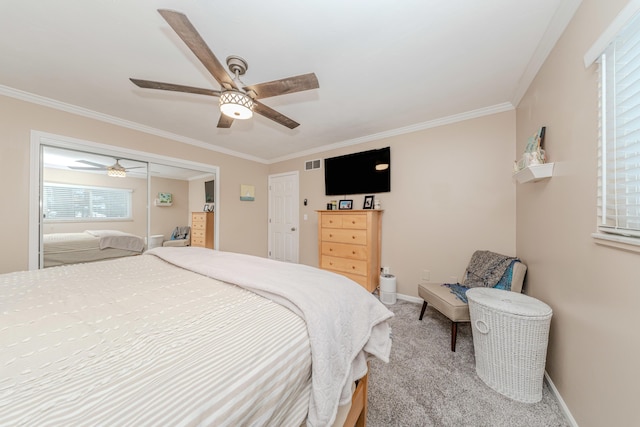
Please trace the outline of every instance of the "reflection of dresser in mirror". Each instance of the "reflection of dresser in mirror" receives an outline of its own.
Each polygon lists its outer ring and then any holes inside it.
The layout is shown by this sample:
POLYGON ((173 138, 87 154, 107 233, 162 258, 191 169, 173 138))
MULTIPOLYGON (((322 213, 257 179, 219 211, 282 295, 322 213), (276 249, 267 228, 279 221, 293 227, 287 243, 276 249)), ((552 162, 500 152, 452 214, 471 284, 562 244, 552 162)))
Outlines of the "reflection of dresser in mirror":
POLYGON ((214 248, 214 212, 192 212, 191 227, 191 246, 196 247, 214 248))

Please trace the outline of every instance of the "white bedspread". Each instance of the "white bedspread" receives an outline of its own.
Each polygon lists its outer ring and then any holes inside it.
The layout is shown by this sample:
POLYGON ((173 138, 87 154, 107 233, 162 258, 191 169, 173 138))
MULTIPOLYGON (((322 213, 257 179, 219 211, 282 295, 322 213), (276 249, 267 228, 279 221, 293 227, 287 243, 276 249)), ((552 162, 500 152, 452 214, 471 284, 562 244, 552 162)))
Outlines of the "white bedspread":
POLYGON ((391 345, 390 328, 386 321, 394 315, 388 309, 362 287, 344 276, 304 265, 287 263, 252 256, 192 247, 186 248, 161 247, 147 252, 178 266, 213 278, 238 285, 286 305, 305 319, 311 343, 312 361, 312 390, 309 407, 308 424, 312 426, 330 426, 336 415, 338 405, 347 403, 351 397, 351 383, 365 375, 367 370, 366 359, 372 355, 388 363, 391 345))

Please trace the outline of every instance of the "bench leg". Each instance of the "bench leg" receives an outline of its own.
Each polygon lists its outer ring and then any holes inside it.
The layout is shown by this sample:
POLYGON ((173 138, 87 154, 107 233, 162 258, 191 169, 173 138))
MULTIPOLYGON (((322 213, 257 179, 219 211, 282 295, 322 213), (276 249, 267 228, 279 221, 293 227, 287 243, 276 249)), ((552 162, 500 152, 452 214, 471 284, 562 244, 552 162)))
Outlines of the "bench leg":
POLYGON ((427 307, 427 303, 428 302, 424 301, 421 311, 420 315, 419 320, 422 320, 423 318, 424 313, 427 307))
POLYGON ((453 322, 452 320, 451 339, 451 351, 454 352, 455 352, 456 343, 457 335, 457 328, 458 322, 453 322))

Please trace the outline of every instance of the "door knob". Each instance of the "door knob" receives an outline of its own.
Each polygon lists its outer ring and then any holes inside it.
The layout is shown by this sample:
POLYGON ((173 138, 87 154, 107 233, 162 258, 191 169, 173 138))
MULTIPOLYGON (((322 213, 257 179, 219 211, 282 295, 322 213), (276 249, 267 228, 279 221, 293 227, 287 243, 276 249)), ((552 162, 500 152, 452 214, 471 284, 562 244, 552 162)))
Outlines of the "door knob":
POLYGON ((292 226, 291 231, 296 231, 296 229, 297 228, 293 227, 292 226))

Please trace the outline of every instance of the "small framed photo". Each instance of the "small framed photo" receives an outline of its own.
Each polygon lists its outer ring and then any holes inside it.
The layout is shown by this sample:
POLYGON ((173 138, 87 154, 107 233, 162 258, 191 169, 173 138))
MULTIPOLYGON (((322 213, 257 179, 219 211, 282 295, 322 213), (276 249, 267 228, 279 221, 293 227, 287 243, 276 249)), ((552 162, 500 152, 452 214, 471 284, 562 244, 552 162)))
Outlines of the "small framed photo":
POLYGON ((351 210, 352 208, 353 201, 351 200, 340 200, 339 203, 339 207, 338 205, 339 210, 351 210))
POLYGON ((205 212, 209 212, 210 210, 210 206, 207 204, 205 204, 203 208, 204 213, 205 212))
POLYGON ((368 195, 370 196, 365 196, 364 199, 363 209, 373 209, 374 207, 374 196, 372 195, 368 195))

